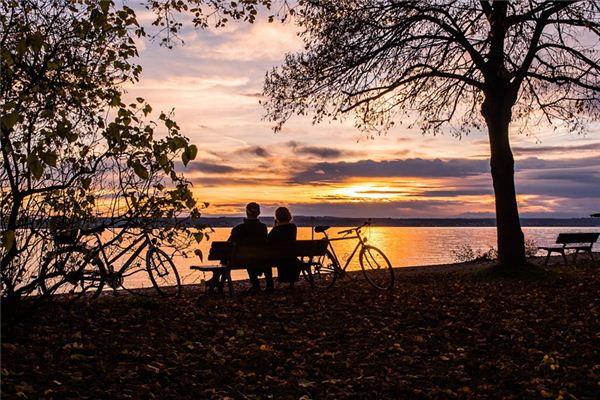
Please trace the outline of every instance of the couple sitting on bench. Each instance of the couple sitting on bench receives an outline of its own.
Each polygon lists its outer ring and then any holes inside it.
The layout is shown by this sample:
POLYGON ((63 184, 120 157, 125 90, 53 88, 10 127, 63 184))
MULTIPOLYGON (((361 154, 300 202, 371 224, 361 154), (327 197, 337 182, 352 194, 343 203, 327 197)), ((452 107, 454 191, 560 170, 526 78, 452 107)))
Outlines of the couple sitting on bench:
MULTIPOLYGON (((279 207, 275 212, 275 222, 274 226, 268 234, 267 231, 267 226, 258 219, 260 212, 260 207, 256 202, 247 203, 246 210, 247 219, 245 218, 243 223, 235 226, 232 230, 228 241, 238 244, 269 243, 276 243, 291 242, 296 240, 297 230, 296 225, 291 222, 292 216, 289 210, 285 207, 279 207)), ((298 259, 294 257, 276 260, 275 265, 248 265, 247 270, 253 291, 261 291, 259 278, 264 272, 266 283, 266 290, 269 291, 273 290, 274 284, 272 273, 272 267, 276 265, 278 272, 278 282, 289 283, 291 288, 299 277, 300 269, 298 259)))

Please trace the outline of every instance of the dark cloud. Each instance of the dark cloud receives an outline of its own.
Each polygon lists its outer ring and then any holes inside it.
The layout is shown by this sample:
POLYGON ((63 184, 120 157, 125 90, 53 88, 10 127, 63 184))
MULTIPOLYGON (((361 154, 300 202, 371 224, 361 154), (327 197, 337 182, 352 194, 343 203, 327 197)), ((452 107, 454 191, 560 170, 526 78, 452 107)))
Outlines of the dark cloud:
POLYGON ((387 202, 373 201, 355 201, 349 200, 345 201, 339 200, 339 201, 316 203, 293 203, 289 205, 292 212, 296 215, 335 216, 340 217, 363 217, 384 218, 389 217, 420 218, 436 217, 440 218, 447 217, 456 216, 456 204, 451 202, 432 200, 398 201, 387 202))
POLYGON ((241 95, 246 97, 261 98, 263 97, 263 94, 259 92, 255 92, 251 93, 241 93, 241 95))
POLYGON ((338 149, 323 147, 308 146, 304 147, 296 148, 296 153, 316 156, 321 158, 325 158, 327 159, 332 158, 336 158, 340 157, 343 153, 338 149))
POLYGON ((516 163, 521 167, 517 170, 516 179, 517 192, 521 194, 530 194, 549 197, 570 199, 579 198, 600 198, 600 157, 590 157, 581 159, 561 160, 547 160, 532 158, 516 163))
POLYGON ((260 157, 267 157, 270 155, 268 151, 263 147, 259 146, 250 146, 243 148, 236 151, 235 153, 241 155, 254 155, 260 157))
POLYGON ((600 172, 594 173, 590 171, 568 171, 533 171, 530 173, 517 174, 516 183, 518 193, 523 194, 538 195, 548 197, 558 197, 567 199, 580 198, 600 198, 600 172))
MULTIPOLYGON (((523 174, 528 180, 533 181, 537 180, 540 181, 546 181, 550 180, 555 181, 562 181, 574 183, 593 184, 600 187, 600 171, 593 171, 578 169, 568 169, 564 170, 552 170, 530 171, 523 174)), ((543 182, 544 184, 548 184, 548 182, 543 182)))
MULTIPOLYGON (((477 210, 481 206, 476 203, 432 200, 396 201, 389 202, 371 201, 344 201, 340 201, 313 203, 295 203, 289 204, 290 210, 296 215, 332 216, 336 217, 409 218, 455 218, 459 217, 472 218, 495 218, 494 210, 486 211, 477 210)), ((560 218, 587 217, 591 210, 597 210, 597 198, 585 198, 583 199, 568 199, 561 203, 561 208, 551 211, 522 211, 520 215, 524 218, 560 218)), ((536 205, 536 200, 528 201, 527 205, 536 205)), ((547 203, 542 200, 539 205, 547 207, 547 203)))
POLYGON ((310 156, 313 156, 325 159, 333 159, 338 158, 345 155, 349 155, 352 153, 339 149, 330 147, 308 146, 295 141, 291 141, 286 144, 292 148, 295 154, 302 154, 310 156))
POLYGON ((527 147, 515 146, 512 148, 515 155, 526 154, 570 154, 575 151, 581 151, 600 150, 600 143, 591 143, 587 144, 574 146, 547 146, 527 147))
POLYGON ((244 177, 240 177, 233 175, 235 176, 219 177, 214 176, 208 177, 204 176, 196 177, 191 177, 187 178, 196 186, 213 187, 249 186, 266 185, 280 186, 284 184, 282 181, 274 179, 257 178, 252 176, 244 177))
POLYGON ((562 159, 552 160, 542 159, 535 157, 530 157, 515 161, 515 170, 544 169, 557 169, 580 168, 590 167, 595 168, 600 168, 600 156, 593 157, 588 157, 568 159, 562 159))
POLYGON ((295 174, 290 181, 294 183, 306 183, 320 181, 341 181, 353 177, 422 177, 426 178, 439 177, 465 177, 489 172, 489 162, 485 160, 455 159, 443 161, 439 159, 429 160, 418 158, 413 159, 395 160, 384 161, 362 160, 355 162, 339 162, 335 163, 325 162, 314 164, 306 169, 295 174))
POLYGON ((445 197, 464 196, 472 196, 489 195, 493 194, 493 189, 490 182, 487 188, 473 189, 467 189, 445 190, 426 190, 418 194, 418 196, 445 197))
POLYGON ((198 171, 211 174, 226 174, 233 173, 239 171, 238 169, 228 165, 222 164, 218 164, 206 162, 198 161, 193 161, 186 166, 186 171, 198 171))

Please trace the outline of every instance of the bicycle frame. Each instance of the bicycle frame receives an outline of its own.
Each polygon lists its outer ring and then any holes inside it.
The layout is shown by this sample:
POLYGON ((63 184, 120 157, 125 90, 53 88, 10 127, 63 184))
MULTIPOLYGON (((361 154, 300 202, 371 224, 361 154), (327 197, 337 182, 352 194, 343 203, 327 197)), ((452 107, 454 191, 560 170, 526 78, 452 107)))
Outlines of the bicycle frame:
POLYGON ((51 293, 63 285, 72 293, 82 296, 88 290, 92 297, 100 295, 105 284, 113 290, 120 288, 133 293, 129 284, 137 285, 136 280, 127 281, 126 278, 142 271, 146 271, 152 284, 158 293, 165 296, 172 295, 179 296, 181 289, 181 281, 175 265, 169 255, 158 247, 156 238, 151 238, 151 231, 142 229, 133 232, 123 229, 116 231, 112 237, 104 241, 100 233, 104 229, 99 229, 80 236, 77 242, 51 253, 51 257, 46 260, 42 266, 44 277, 40 284, 40 288, 43 294, 51 293), (125 262, 118 268, 113 265, 116 261, 121 259, 125 262), (72 263, 66 264, 70 259, 73 253, 72 263), (148 250, 144 258, 141 253, 148 250), (45 273, 51 270, 54 275, 45 273))
POLYGON ((94 233, 99 248, 98 253, 102 255, 103 261, 109 274, 116 274, 122 276, 144 249, 150 245, 151 241, 146 232, 145 232, 133 241, 128 247, 123 249, 109 259, 104 250, 107 245, 117 241, 114 239, 103 245, 99 233, 94 233), (114 270, 113 263, 120 259, 133 248, 138 246, 132 254, 127 259, 123 265, 118 270, 114 270))
POLYGON ((349 231, 353 231, 356 233, 351 236, 345 236, 341 237, 329 238, 327 232, 323 232, 325 238, 328 242, 328 248, 331 252, 334 257, 338 267, 341 271, 345 272, 347 268, 359 249, 366 245, 366 240, 360 235, 360 231, 362 227, 353 228, 349 231), (341 265, 340 260, 335 251, 331 242, 336 241, 351 240, 354 239, 358 239, 357 243, 353 250, 346 260, 344 265, 342 268, 341 265))

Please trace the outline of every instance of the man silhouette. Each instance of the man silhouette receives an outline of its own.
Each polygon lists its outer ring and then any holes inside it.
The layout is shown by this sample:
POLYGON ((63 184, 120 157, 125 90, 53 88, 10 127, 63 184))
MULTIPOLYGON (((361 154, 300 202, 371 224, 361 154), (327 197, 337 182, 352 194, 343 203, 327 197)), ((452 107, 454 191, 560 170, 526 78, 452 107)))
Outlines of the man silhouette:
MULTIPOLYGON (((267 226, 258 219, 260 212, 260 205, 254 202, 249 202, 246 207, 246 212, 247 218, 245 218, 243 223, 236 226, 232 229, 230 236, 228 240, 237 244, 256 243, 265 243, 267 236, 267 226)), ((264 272, 266 280, 266 290, 273 290, 273 280, 271 266, 248 266, 247 270, 253 290, 260 291, 260 284, 258 278, 264 272)))

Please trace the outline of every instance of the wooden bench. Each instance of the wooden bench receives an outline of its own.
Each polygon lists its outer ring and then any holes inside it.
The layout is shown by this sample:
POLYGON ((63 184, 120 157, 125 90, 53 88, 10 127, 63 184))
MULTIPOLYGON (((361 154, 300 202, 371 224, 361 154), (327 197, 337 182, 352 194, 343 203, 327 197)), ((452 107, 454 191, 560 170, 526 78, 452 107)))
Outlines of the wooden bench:
POLYGON ((212 293, 216 286, 219 291, 223 291, 223 285, 227 283, 230 296, 233 295, 233 287, 231 279, 231 270, 245 269, 255 267, 273 267, 277 260, 295 257, 301 259, 302 270, 312 286, 312 279, 311 266, 315 257, 326 255, 328 242, 323 240, 299 240, 287 243, 238 244, 227 241, 218 241, 212 242, 207 260, 220 260, 220 265, 211 265, 191 266, 190 269, 212 273, 207 290, 212 293))
POLYGON ((580 252, 588 253, 593 261, 594 261, 592 250, 592 246, 598 239, 600 233, 560 233, 556 240, 556 245, 539 247, 539 249, 548 251, 544 266, 547 265, 550 257, 553 252, 560 253, 563 258, 564 264, 568 265, 566 254, 566 250, 575 250, 573 260, 575 261, 578 253, 580 252))

